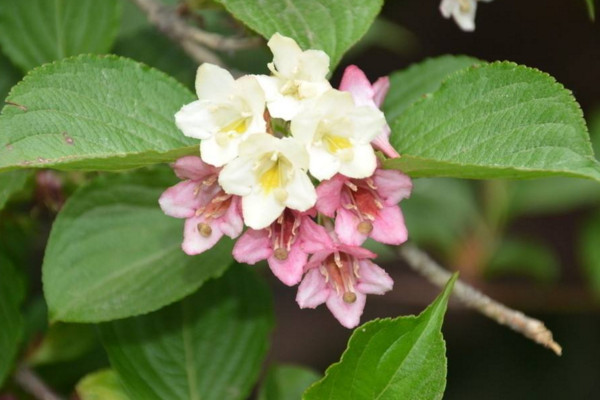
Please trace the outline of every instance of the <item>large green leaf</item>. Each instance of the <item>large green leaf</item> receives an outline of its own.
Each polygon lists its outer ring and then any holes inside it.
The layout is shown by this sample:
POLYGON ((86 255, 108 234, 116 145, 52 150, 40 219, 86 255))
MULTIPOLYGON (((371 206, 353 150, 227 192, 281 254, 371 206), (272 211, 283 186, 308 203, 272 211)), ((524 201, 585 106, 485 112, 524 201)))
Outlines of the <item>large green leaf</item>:
POLYGON ((264 381, 261 386, 258 396, 258 400, 297 400, 301 398, 302 394, 309 386, 320 378, 320 375, 310 369, 303 367, 291 365, 274 365, 269 370, 264 381))
POLYGON ((300 1, 284 0, 218 0, 237 18, 268 39, 276 32, 294 38, 303 49, 319 49, 324 51, 331 57, 331 68, 335 67, 344 53, 365 34, 381 9, 383 0, 304 0, 300 1))
POLYGON ((415 103, 391 123, 392 130, 391 143, 402 154, 401 158, 388 161, 385 166, 402 170, 413 176, 447 176, 482 179, 487 178, 528 178, 555 175, 582 177, 600 180, 600 166, 595 159, 580 108, 570 93, 548 75, 533 69, 506 62, 500 62, 467 69, 452 75, 433 93, 415 103))
POLYGON ((121 12, 119 0, 13 0, 2 0, 3 4, 0 8, 0 43, 11 60, 25 71, 44 63, 83 53, 105 53, 109 51, 118 30, 121 12))
POLYGON ((436 58, 432 58, 413 65, 406 69, 395 72, 390 75, 390 88, 383 105, 383 110, 387 119, 391 122, 396 120, 401 113, 405 111, 408 107, 423 97, 437 90, 446 78, 453 73, 473 65, 481 64, 484 62, 475 58, 464 56, 460 56, 444 55, 436 58))
POLYGON ((76 391, 79 399, 84 400, 129 400, 130 398, 125 392, 119 377, 113 370, 107 369, 86 375, 76 386, 76 391))
POLYGON ((342 400, 403 399, 420 400, 441 399, 443 394, 446 382, 446 368, 445 345, 441 332, 441 328, 449 297, 456 279, 456 275, 450 279, 441 295, 422 313, 418 317, 411 316, 371 321, 355 329, 349 341, 348 346, 339 362, 329 367, 323 379, 309 388, 304 395, 303 400, 342 400))
POLYGON ((197 141, 186 138, 175 126, 174 115, 182 105, 195 99, 193 94, 173 79, 160 72, 130 60, 113 56, 79 56, 35 69, 23 81, 13 88, 7 100, 12 103, 5 106, 0 117, 0 169, 24 167, 52 167, 64 169, 82 169, 113 170, 129 168, 173 160, 180 155, 190 152, 197 146, 197 141))
POLYGON ((126 317, 155 310, 184 297, 193 292, 208 279, 221 274, 231 262, 231 240, 222 240, 212 249, 198 256, 188 256, 180 249, 184 221, 165 216, 159 207, 157 200, 163 190, 173 182, 170 170, 166 177, 162 173, 107 176, 76 192, 68 201, 54 223, 46 250, 43 268, 44 293, 48 304, 50 319, 77 322, 96 322, 126 317))
POLYGON ((150 314, 100 325, 101 335, 113 367, 122 379, 122 383, 132 398, 148 400, 223 400, 246 399, 259 373, 268 345, 268 335, 272 325, 272 307, 267 287, 248 268, 235 266, 219 279, 208 282, 198 292, 171 306, 150 314))
POLYGON ((19 344, 23 331, 23 318, 20 311, 20 307, 25 295, 24 285, 21 276, 18 274, 13 265, 4 255, 0 254, 0 362, 0 387, 12 367, 16 355, 19 349, 19 344))
POLYGON ((0 210, 3 208, 12 195, 22 190, 25 186, 25 184, 29 175, 29 171, 7 171, 9 172, 0 173, 0 210))

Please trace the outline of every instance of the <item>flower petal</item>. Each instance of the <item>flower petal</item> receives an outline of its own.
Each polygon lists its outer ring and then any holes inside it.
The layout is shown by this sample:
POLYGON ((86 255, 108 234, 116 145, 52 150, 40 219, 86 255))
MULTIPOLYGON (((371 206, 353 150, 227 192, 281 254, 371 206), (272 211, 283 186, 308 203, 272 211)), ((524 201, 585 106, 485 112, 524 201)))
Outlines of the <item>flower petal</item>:
POLYGON ((293 178, 286 187, 288 195, 285 204, 289 208, 300 211, 305 211, 311 208, 315 205, 317 198, 316 192, 314 186, 306 173, 298 169, 293 172, 293 178))
POLYGON ((306 273, 298 288, 296 300, 300 308, 314 308, 326 301, 330 294, 331 290, 328 286, 323 275, 320 272, 318 268, 313 268, 306 273))
POLYGON ((369 260, 361 260, 359 263, 359 282, 356 288, 361 292, 367 294, 378 294, 380 295, 392 289, 394 283, 390 276, 380 267, 369 260))
POLYGON ((345 69, 340 83, 339 90, 348 92, 352 94, 355 104, 359 106, 367 105, 371 106, 375 106, 373 99, 375 93, 368 79, 362 70, 358 67, 354 65, 350 65, 345 69))
POLYGON ((241 199, 237 196, 233 196, 231 203, 229 207, 223 216, 219 218, 217 222, 220 230, 226 235, 232 238, 239 236, 243 229, 243 219, 241 209, 241 199))
POLYGON ((312 176, 319 180, 324 180, 332 178, 341 168, 341 163, 338 157, 330 153, 320 146, 311 146, 309 149, 309 170, 312 176))
POLYGON ((302 54, 302 50, 294 40, 278 33, 275 33, 270 39, 267 44, 273 54, 273 63, 279 73, 285 76, 293 74, 298 65, 299 58, 302 54))
POLYGON ((188 218, 194 216, 196 209, 201 205, 201 199, 197 194, 198 186, 198 182, 189 180, 187 180, 174 185, 163 192, 159 199, 159 205, 165 214, 177 218, 188 218))
POLYGON ((342 207, 338 209, 335 221, 335 231, 338 237, 341 242, 348 245, 359 246, 366 240, 367 236, 359 232, 357 228, 359 223, 361 222, 355 214, 342 207))
POLYGON ((351 329, 357 326, 360 322, 360 318, 363 312, 366 301, 366 296, 359 292, 356 293, 356 300, 352 303, 348 303, 344 302, 341 295, 331 294, 327 300, 327 306, 337 320, 345 327, 351 329))
POLYGON ((268 235, 268 231, 265 229, 258 230, 248 229, 236 242, 232 251, 234 259, 238 261, 253 265, 257 262, 271 257, 273 253, 268 235))
POLYGON ((348 180, 348 178, 338 174, 328 180, 322 181, 316 189, 317 197, 316 207, 319 212, 333 219, 336 210, 341 206, 341 193, 343 186, 348 180))
POLYGON ((202 223, 206 223, 205 218, 201 216, 199 217, 188 218, 185 222, 184 229, 184 239, 182 244, 182 248, 185 253, 189 255, 197 255, 213 247, 223 235, 223 234, 214 223, 211 225, 212 231, 208 237, 203 236, 198 229, 198 224, 202 223))
POLYGON ((247 195, 242 198, 242 208, 244 219, 244 221, 248 227, 255 229, 261 229, 265 228, 275 221, 286 207, 276 199, 274 194, 272 193, 266 195, 258 189, 247 195))
POLYGON ((197 70, 195 85, 196 93, 199 99, 204 99, 214 101, 221 101, 225 99, 233 92, 234 82, 233 76, 225 69, 213 64, 207 63, 203 63, 197 70))
POLYGON ((199 139, 205 139, 212 136, 213 132, 218 129, 212 115, 209 110, 209 103, 205 100, 197 100, 182 107, 175 115, 175 121, 177 126, 184 134, 186 136, 199 139))
POLYGON ((400 207, 396 205, 397 206, 387 206, 380 210, 378 215, 373 223, 373 229, 370 235, 373 239, 379 242, 392 245, 398 245, 405 242, 408 238, 408 234, 400 207))
POLYGON ((244 196, 250 193, 255 182, 254 175, 248 165, 248 160, 241 158, 236 158, 226 165, 221 171, 219 175, 219 183, 226 193, 244 196))
POLYGON ((304 252, 313 253, 333 248, 333 244, 332 240, 323 226, 316 223, 308 217, 303 217, 299 229, 299 241, 304 252))
POLYGON ((176 160, 171 166, 177 176, 181 179, 203 180, 210 175, 216 175, 219 170, 214 167, 203 162, 201 158, 197 156, 185 156, 176 160))
POLYGON ((376 106, 379 107, 382 105, 385 98, 390 87, 390 82, 389 77, 385 76, 377 79, 374 83, 372 87, 374 92, 373 100, 376 106))
POLYGON ((299 283, 302 278, 303 272, 303 268, 307 261, 307 254, 297 245, 293 245, 288 253, 286 260, 280 260, 273 256, 268 257, 268 264, 274 275, 287 286, 293 286, 299 283))
POLYGON ((231 138, 222 144, 219 144, 215 136, 202 140, 200 144, 200 150, 202 158, 205 162, 216 167, 220 167, 228 163, 237 157, 239 147, 242 137, 231 138))
POLYGON ((377 160, 373 149, 370 144, 365 144, 361 145, 355 145, 353 150, 354 154, 352 160, 340 163, 339 172, 347 177, 356 178, 365 178, 371 176, 377 166, 377 160))
POLYGON ((391 170, 377 169, 373 177, 373 180, 377 188, 377 192, 381 197, 386 205, 397 205, 401 200, 409 197, 412 189, 412 181, 408 176, 399 171, 391 170))

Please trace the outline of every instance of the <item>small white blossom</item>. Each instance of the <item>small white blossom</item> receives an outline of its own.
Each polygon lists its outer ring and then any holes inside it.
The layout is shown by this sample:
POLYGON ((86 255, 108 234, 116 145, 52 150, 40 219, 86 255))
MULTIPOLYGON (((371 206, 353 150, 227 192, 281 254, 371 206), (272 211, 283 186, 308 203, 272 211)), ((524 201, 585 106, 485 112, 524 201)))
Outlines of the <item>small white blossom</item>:
POLYGON ((453 17, 458 26, 465 31, 475 31, 475 16, 478 1, 490 2, 491 0, 442 0, 440 7, 440 11, 445 18, 453 17))
POLYGON ((224 167, 219 176, 219 183, 227 193, 242 196, 242 209, 244 221, 248 227, 255 229, 261 229, 266 227, 276 220, 286 207, 300 211, 306 211, 316 203, 316 191, 306 172, 308 165, 308 155, 302 145, 292 138, 286 138, 280 139, 266 133, 257 133, 247 138, 239 147, 239 157, 229 163, 224 167))
POLYGON ((318 50, 309 50, 303 51, 293 39, 275 33, 269 41, 268 45, 274 55, 273 62, 267 65, 274 76, 258 76, 259 81, 266 94, 269 112, 273 117, 291 120, 299 111, 304 100, 315 98, 331 88, 331 86, 326 77, 329 70, 329 57, 325 52, 318 50))
POLYGON ((376 158, 373 148, 370 143, 382 130, 386 123, 383 113, 378 109, 368 106, 356 106, 350 93, 332 89, 317 99, 291 122, 291 134, 306 146, 309 154, 309 171, 316 178, 320 180, 329 179, 338 172, 352 178, 365 178, 373 174, 376 167, 376 158))
POLYGON ((175 115, 176 123, 186 136, 201 139, 200 147, 202 160, 207 163, 218 167, 223 165, 237 157, 239 144, 248 136, 255 132, 264 132, 266 128, 266 123, 264 119, 265 101, 265 94, 254 76, 245 76, 235 80, 228 71, 215 65, 206 63, 199 67, 196 78, 196 90, 199 100, 186 105, 175 115))

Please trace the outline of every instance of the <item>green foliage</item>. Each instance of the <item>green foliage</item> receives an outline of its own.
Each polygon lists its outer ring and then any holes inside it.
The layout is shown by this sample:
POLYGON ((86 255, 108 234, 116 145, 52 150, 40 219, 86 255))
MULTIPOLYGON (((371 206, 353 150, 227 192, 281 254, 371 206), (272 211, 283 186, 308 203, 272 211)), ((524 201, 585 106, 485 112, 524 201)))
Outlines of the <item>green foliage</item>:
POLYGON ((224 239, 211 251, 192 257, 185 254, 181 249, 183 221, 166 216, 160 209, 157 201, 162 191, 173 182, 172 172, 165 173, 141 173, 126 175, 111 175, 99 179, 75 193, 66 204, 53 225, 44 260, 43 271, 44 294, 48 304, 50 319, 77 322, 96 322, 126 317, 155 310, 180 299, 193 292, 209 278, 220 275, 231 262, 232 241, 224 239))
POLYGON ((530 277, 538 281, 547 283, 556 281, 559 275, 560 269, 560 265, 557 257, 550 247, 535 241, 524 239, 504 239, 495 251, 486 268, 486 274, 494 276, 507 275, 518 275, 530 277))
POLYGON ((258 400, 297 400, 301 398, 302 394, 309 386, 320 378, 320 375, 310 369, 304 367, 289 365, 274 365, 269 370, 258 394, 258 400))
POLYGON ((96 337, 92 326, 85 324, 73 324, 55 323, 49 327, 42 340, 28 356, 27 360, 29 364, 36 365, 75 360, 93 348, 96 343, 96 337))
POLYGON ((191 102, 194 98, 193 94, 173 79, 157 71, 127 59, 111 56, 80 56, 44 66, 33 71, 12 90, 8 100, 18 105, 5 105, 0 118, 0 131, 5 132, 0 139, 0 170, 21 167, 52 167, 64 169, 75 169, 118 170, 173 160, 191 151, 197 151, 197 141, 187 138, 176 128, 173 117, 183 104, 191 102))
POLYGON ((467 229, 473 225, 477 217, 478 211, 474 192, 470 182, 456 179, 431 178, 429 179, 417 179, 413 181, 413 190, 409 199, 403 200, 400 204, 402 208, 411 240, 415 240, 419 244, 433 245, 447 252, 467 233, 467 229))
POLYGON ((548 75, 533 69, 506 62, 473 67, 453 75, 435 92, 417 102, 392 123, 391 144, 402 154, 401 158, 388 161, 385 166, 400 169, 413 176, 446 176, 481 179, 494 178, 529 178, 556 175, 580 177, 600 180, 600 166, 595 159, 580 108, 570 93, 548 75))
POLYGON ((339 362, 329 367, 324 378, 309 388, 305 393, 303 400, 339 400, 403 399, 420 400, 441 399, 446 385, 446 368, 445 345, 441 332, 441 328, 449 297, 456 279, 455 274, 449 281, 441 295, 422 313, 418 316, 399 317, 394 319, 373 320, 355 329, 349 341, 348 346, 339 362))
POLYGON ((0 210, 4 207, 11 196, 20 191, 24 188, 28 177, 30 174, 26 171, 10 171, 8 172, 0 173, 0 210))
POLYGON ((428 59, 424 61, 413 65, 406 69, 395 72, 390 75, 390 88, 382 107, 388 121, 391 123, 397 119, 407 108, 423 97, 439 89, 440 85, 453 73, 471 66, 484 63, 483 61, 471 57, 463 56, 444 55, 439 57, 428 59))
POLYGON ((272 325, 272 306, 267 287, 247 268, 235 266, 220 278, 207 283, 196 293, 173 305, 151 314, 107 323, 100 325, 101 334, 112 365, 122 379, 122 383, 132 398, 150 400, 223 400, 246 399, 257 377, 268 346, 268 335, 272 325))
POLYGON ((288 0, 272 0, 267 3, 260 0, 218 0, 238 19, 267 39, 277 32, 295 39, 303 49, 319 49, 324 51, 330 56, 332 70, 337 65, 343 54, 365 34, 380 11, 383 0, 305 0, 299 3, 288 0))
POLYGON ((598 212, 587 220, 583 228, 579 241, 579 252, 587 279, 587 281, 597 297, 600 298, 600 217, 600 213, 598 212))
POLYGON ((589 16, 592 21, 595 21, 595 0, 585 0, 589 16))
POLYGON ((121 12, 120 0, 27 0, 4 0, 0 12, 0 43, 8 57, 25 72, 39 65, 52 61, 83 53, 106 53, 111 47, 118 30, 121 12))
POLYGON ((130 399, 125 392, 122 384, 117 374, 113 370, 107 369, 88 374, 76 385, 76 390, 78 397, 82 400, 128 400, 130 399))
POLYGON ((0 254, 0 358, 0 387, 11 369, 15 358, 19 349, 19 345, 23 331, 23 318, 20 309, 21 303, 24 301, 25 291, 24 283, 11 262, 2 254, 0 254))
POLYGON ((21 76, 20 72, 16 69, 4 55, 0 54, 0 100, 4 100, 8 94, 11 87, 17 83, 21 76))

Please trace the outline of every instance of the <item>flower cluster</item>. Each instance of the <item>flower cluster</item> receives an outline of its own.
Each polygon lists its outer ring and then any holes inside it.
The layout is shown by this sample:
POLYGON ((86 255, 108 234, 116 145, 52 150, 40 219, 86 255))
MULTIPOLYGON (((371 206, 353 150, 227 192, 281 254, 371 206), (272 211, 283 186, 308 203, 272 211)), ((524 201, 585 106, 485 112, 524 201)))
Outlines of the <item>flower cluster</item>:
POLYGON ((210 248, 224 235, 235 238, 241 235, 234 246, 233 255, 236 260, 252 264, 266 259, 273 273, 285 284, 291 286, 299 284, 297 301, 300 306, 314 308, 324 302, 344 327, 358 326, 367 294, 382 294, 392 288, 393 282, 386 272, 370 260, 377 255, 361 247, 367 236, 386 244, 400 244, 406 240, 407 232, 398 202, 409 195, 412 187, 410 179, 399 171, 381 169, 375 150, 379 150, 387 157, 399 156, 388 140, 390 130, 379 108, 389 87, 388 78, 381 78, 372 85, 358 67, 351 66, 346 69, 339 90, 332 88, 326 77, 329 71, 329 56, 318 50, 302 51, 294 40, 276 33, 267 43, 275 56, 268 66, 273 75, 249 75, 234 79, 229 72, 215 65, 203 64, 198 70, 196 84, 198 100, 184 106, 175 116, 177 126, 187 136, 200 139, 200 156, 185 156, 173 164, 174 171, 183 181, 165 191, 158 202, 167 215, 185 219, 183 250, 189 255, 198 254, 210 248), (242 234, 244 224, 249 228, 242 234))

